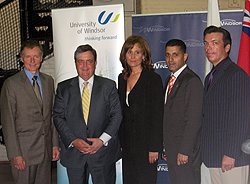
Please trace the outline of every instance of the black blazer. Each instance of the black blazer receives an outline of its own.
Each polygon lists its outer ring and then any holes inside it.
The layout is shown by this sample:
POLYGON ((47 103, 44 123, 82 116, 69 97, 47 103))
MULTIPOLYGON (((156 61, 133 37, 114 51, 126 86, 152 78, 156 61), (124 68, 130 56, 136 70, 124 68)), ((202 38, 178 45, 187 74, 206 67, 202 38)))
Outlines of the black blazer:
POLYGON ((202 130, 202 159, 206 166, 220 168, 221 166, 223 156, 226 155, 232 158, 236 159, 235 164, 236 167, 240 166, 249 165, 249 156, 241 151, 241 144, 249 137, 250 105, 250 81, 249 77, 244 70, 231 61, 232 60, 227 56, 221 72, 214 76, 213 81, 208 90, 207 87, 209 75, 206 77, 204 86, 205 90, 204 98, 202 130))
MULTIPOLYGON (((177 154, 180 153, 189 156, 189 163, 197 165, 201 163, 200 150, 200 131, 202 119, 202 113, 203 91, 203 86, 199 77, 193 71, 186 67, 177 78, 171 91, 169 95, 166 103, 164 109, 164 142, 167 156, 168 164, 177 165, 177 154)), ((165 92, 170 79, 170 76, 167 76, 165 83, 165 92)))
POLYGON ((88 121, 88 126, 85 122, 83 116, 78 77, 71 78, 58 84, 57 93, 55 98, 54 111, 54 123, 60 136, 61 142, 61 162, 65 167, 74 168, 82 168, 88 159, 94 166, 101 166, 115 162, 121 157, 120 147, 117 133, 122 119, 121 108, 115 82, 105 78, 97 76, 94 76, 94 82, 92 90, 88 121), (88 138, 99 138, 104 131, 112 137, 109 141, 107 146, 104 146, 99 149, 97 153, 91 155, 89 154, 84 155, 74 147, 68 147, 75 139, 79 138, 85 141, 88 138))
POLYGON ((139 155, 143 153, 148 154, 148 152, 161 152, 163 143, 162 133, 162 129, 164 98, 161 77, 154 72, 144 68, 137 82, 131 91, 128 97, 129 108, 126 103, 127 81, 124 80, 122 74, 119 75, 118 90, 123 111, 123 120, 120 129, 120 139, 122 147, 125 152, 139 155))

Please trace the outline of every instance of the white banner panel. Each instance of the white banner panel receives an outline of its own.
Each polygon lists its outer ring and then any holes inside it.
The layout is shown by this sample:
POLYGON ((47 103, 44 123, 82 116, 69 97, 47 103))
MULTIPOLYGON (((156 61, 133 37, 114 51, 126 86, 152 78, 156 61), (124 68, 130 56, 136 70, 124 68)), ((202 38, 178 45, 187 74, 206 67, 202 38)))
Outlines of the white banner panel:
MULTIPOLYGON (((57 9, 52 10, 53 37, 54 49, 55 71, 55 81, 56 85, 60 82, 69 78, 76 76, 77 74, 74 61, 74 52, 79 45, 90 44, 97 52, 97 65, 95 74, 97 75, 106 77, 117 81, 119 73, 122 71, 122 66, 119 60, 120 53, 124 40, 124 9, 122 4, 116 4, 118 5, 94 6, 89 6, 77 8, 57 9)), ((58 161, 58 184, 67 184, 68 180, 66 170, 58 161)), ((122 183, 121 159, 117 164, 117 179, 116 183, 118 184, 122 183)))
POLYGON ((57 83, 77 75, 74 62, 74 52, 79 45, 86 44, 90 44, 97 52, 97 62, 96 75, 104 76, 117 81, 118 75, 123 70, 119 60, 119 56, 124 40, 124 12, 122 3, 117 5, 97 6, 89 6, 77 8, 57 9, 52 10, 53 36, 54 49, 55 67, 55 82, 57 83))

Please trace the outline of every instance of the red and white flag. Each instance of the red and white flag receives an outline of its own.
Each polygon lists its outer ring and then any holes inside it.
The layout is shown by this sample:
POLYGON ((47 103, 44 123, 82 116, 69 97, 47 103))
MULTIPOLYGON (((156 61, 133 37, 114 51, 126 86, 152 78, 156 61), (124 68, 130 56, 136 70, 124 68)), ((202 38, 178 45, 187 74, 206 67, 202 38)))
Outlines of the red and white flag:
POLYGON ((250 77, 250 0, 246 0, 246 2, 244 16, 243 22, 241 39, 239 51, 237 64, 245 70, 250 77))

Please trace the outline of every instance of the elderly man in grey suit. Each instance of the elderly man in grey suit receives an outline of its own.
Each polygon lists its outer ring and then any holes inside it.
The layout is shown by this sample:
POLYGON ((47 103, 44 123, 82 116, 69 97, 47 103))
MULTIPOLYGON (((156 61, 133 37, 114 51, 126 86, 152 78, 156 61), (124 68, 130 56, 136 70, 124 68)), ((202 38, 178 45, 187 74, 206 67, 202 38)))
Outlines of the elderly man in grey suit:
POLYGON ((169 173, 171 184, 200 184, 200 167, 201 163, 200 146, 200 132, 202 117, 203 87, 200 78, 185 64, 188 57, 185 44, 182 40, 176 39, 172 39, 167 42, 165 56, 166 62, 171 73, 167 78, 165 83, 166 101, 164 108, 164 113, 163 132, 166 155, 165 161, 167 161, 169 169, 169 173))
POLYGON ((241 146, 243 141, 249 138, 250 106, 250 78, 243 69, 238 66, 229 58, 229 54, 232 44, 230 33, 226 30, 220 27, 210 26, 204 30, 204 37, 205 53, 208 59, 213 65, 211 72, 206 76, 204 86, 204 92, 203 115, 201 140, 202 158, 205 165, 209 168, 212 182, 214 184, 246 184, 248 180, 249 166, 249 156, 241 151, 241 146))
POLYGON ((61 141, 61 164, 66 167, 70 184, 77 184, 88 183, 88 177, 90 172, 94 184, 114 184, 116 179, 116 162, 121 156, 121 152, 117 134, 122 118, 121 108, 118 94, 115 82, 109 79, 94 75, 95 69, 97 62, 96 60, 97 56, 96 51, 89 45, 81 45, 76 50, 74 55, 76 68, 78 76, 72 78, 64 81, 58 84, 57 92, 55 100, 54 111, 54 123, 60 135, 61 141))
POLYGON ((1 121, 6 145, 7 151, 7 155, 12 167, 12 173, 16 183, 22 184, 33 183, 38 184, 51 183, 51 160, 55 161, 59 159, 59 139, 58 134, 52 122, 52 112, 54 97, 54 83, 52 77, 38 71, 42 60, 43 53, 41 45, 36 41, 30 40, 23 43, 21 50, 21 60, 24 65, 24 70, 9 78, 4 82, 1 93, 1 121))

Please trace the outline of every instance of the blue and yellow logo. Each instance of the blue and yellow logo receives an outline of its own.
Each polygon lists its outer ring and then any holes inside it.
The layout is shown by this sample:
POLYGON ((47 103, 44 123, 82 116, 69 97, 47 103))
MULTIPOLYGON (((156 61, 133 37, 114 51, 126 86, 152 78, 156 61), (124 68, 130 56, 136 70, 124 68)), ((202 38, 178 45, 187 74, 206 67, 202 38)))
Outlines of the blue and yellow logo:
POLYGON ((117 14, 113 20, 110 20, 113 14, 113 13, 112 11, 102 23, 102 19, 104 15, 106 12, 107 11, 102 11, 99 16, 98 18, 98 22, 102 25, 104 25, 108 23, 109 21, 113 23, 117 21, 120 15, 121 14, 117 14))

